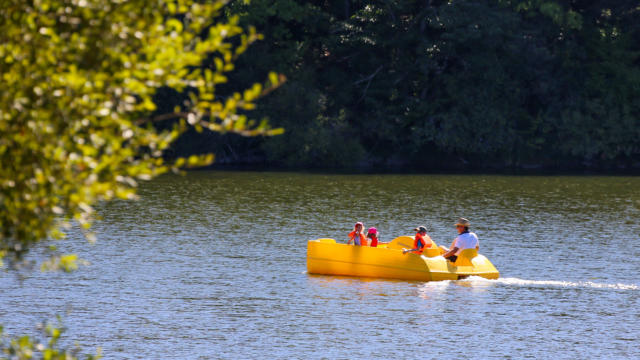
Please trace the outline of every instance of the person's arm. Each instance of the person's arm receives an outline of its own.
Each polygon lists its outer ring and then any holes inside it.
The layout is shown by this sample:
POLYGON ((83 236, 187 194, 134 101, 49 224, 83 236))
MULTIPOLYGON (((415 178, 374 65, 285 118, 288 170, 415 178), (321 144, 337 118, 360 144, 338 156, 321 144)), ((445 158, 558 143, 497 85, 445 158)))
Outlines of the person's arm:
POLYGON ((414 252, 419 251, 419 250, 424 248, 425 246, 425 242, 423 238, 422 241, 418 241, 416 248, 410 249, 405 249, 404 248, 403 253, 410 252, 414 252), (420 246, 421 245, 423 246, 420 246))
POLYGON ((419 248, 415 248, 413 249, 403 249, 403 254, 406 254, 408 252, 414 252, 418 250, 419 250, 419 248))
POLYGON ((446 258, 450 256, 455 254, 458 249, 458 247, 457 246, 453 246, 451 249, 444 254, 442 256, 446 258))
POLYGON ((442 256, 446 258, 455 254, 458 250, 457 242, 458 238, 456 237, 453 241, 449 250, 445 252, 442 256))
POLYGON ((352 240, 353 242, 355 237, 355 232, 352 232, 347 235, 350 237, 347 243, 348 245, 351 244, 352 240))

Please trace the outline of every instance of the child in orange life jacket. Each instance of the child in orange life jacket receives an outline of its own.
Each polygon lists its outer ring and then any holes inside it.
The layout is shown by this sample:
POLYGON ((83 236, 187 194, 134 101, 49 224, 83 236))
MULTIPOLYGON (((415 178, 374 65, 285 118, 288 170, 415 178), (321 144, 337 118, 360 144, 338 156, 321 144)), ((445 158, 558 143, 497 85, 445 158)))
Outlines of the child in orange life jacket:
POLYGON ((366 246, 367 245, 367 241, 363 232, 364 226, 362 222, 357 222, 355 225, 354 230, 348 234, 349 238, 349 240, 347 244, 351 244, 352 240, 354 243, 354 245, 362 246, 366 246))
POLYGON ((367 234, 367 238, 370 239, 369 243, 371 247, 377 247, 379 243, 380 244, 388 244, 384 242, 379 242, 378 238, 379 232, 378 234, 376 227, 371 227, 373 228, 369 228, 367 234))
POLYGON ((413 249, 403 249, 403 254, 406 254, 408 252, 412 252, 418 255, 422 254, 425 248, 430 248, 433 243, 431 239, 427 234, 427 230, 425 226, 420 226, 413 231, 417 231, 414 240, 413 249))

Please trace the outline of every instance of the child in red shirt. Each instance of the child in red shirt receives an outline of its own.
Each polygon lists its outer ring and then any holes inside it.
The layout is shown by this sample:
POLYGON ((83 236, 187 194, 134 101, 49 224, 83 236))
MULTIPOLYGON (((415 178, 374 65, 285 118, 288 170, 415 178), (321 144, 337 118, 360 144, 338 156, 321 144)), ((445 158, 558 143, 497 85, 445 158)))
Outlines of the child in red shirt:
POLYGON ((369 227, 367 234, 367 238, 370 239, 370 243, 369 241, 371 247, 377 247, 378 243, 378 233, 376 228, 374 227, 370 228, 369 227))
POLYGON ((368 229, 367 234, 367 238, 370 239, 370 246, 372 247, 376 247, 380 244, 388 244, 388 242, 380 242, 378 238, 379 234, 376 228, 374 227, 368 229))

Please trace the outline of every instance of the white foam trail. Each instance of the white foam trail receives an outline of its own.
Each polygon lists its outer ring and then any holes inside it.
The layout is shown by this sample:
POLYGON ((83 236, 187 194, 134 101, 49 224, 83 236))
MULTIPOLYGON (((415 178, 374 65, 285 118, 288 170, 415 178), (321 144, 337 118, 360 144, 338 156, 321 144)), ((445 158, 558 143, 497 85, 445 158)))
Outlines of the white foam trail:
POLYGON ((462 281, 468 281, 480 283, 494 283, 520 286, 561 287, 588 288, 606 289, 629 290, 639 290, 640 286, 632 284, 625 284, 621 283, 613 284, 599 283, 588 281, 580 281, 576 282, 568 281, 546 280, 528 280, 516 278, 501 278, 494 280, 490 280, 479 277, 471 277, 462 281))

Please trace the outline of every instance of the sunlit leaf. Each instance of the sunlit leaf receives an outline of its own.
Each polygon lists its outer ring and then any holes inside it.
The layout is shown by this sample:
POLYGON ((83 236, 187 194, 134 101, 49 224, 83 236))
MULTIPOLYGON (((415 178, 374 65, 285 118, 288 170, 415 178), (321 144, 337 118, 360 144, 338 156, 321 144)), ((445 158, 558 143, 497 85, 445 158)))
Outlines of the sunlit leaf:
MULTIPOLYGON (((0 260, 9 254, 19 256, 35 242, 48 238, 64 238, 64 231, 71 218, 81 229, 88 230, 95 218, 93 205, 101 201, 136 198, 137 180, 146 181, 175 168, 205 166, 213 162, 213 155, 197 155, 165 165, 164 153, 191 125, 200 131, 237 131, 243 134, 270 135, 267 128, 247 129, 246 115, 236 112, 252 109, 262 87, 255 85, 245 92, 244 101, 240 92, 229 99, 216 98, 215 85, 229 81, 226 72, 233 70, 236 56, 259 37, 252 28, 247 31, 238 26, 238 16, 221 21, 221 8, 227 1, 202 2, 194 0, 166 1, 164 6, 152 6, 145 0, 19 1, 8 2, 8 11, 0 11, 0 73, 3 88, 0 97, 0 260), (161 87, 171 89, 190 100, 162 114, 154 99, 161 87), (177 122, 175 127, 153 127, 158 119, 177 122), (208 63, 211 54, 216 54, 214 70, 208 63)), ((74 255, 64 255, 47 262, 44 267, 69 271, 75 269, 79 261, 74 255)), ((85 231, 87 239, 94 241, 93 233, 85 231)))

